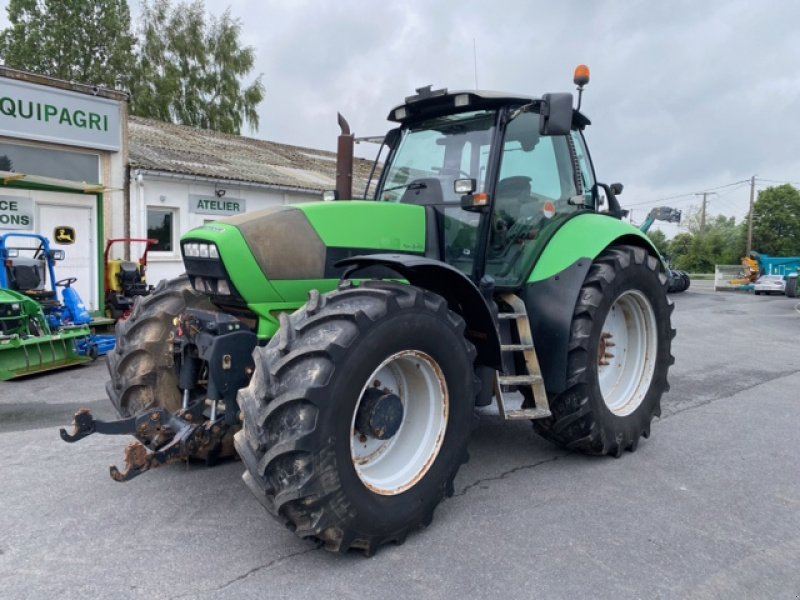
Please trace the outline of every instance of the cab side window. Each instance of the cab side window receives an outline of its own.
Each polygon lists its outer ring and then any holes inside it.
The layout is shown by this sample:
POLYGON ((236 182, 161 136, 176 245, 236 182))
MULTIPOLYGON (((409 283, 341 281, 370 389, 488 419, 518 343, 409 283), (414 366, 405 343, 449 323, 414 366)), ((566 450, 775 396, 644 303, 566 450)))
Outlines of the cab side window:
POLYGON ((573 199, 578 194, 570 145, 568 136, 540 136, 538 132, 539 115, 535 113, 522 113, 507 126, 498 179, 494 195, 494 211, 486 271, 494 277, 499 285, 517 285, 526 275, 526 261, 523 257, 531 248, 540 231, 555 219, 578 209, 573 199))

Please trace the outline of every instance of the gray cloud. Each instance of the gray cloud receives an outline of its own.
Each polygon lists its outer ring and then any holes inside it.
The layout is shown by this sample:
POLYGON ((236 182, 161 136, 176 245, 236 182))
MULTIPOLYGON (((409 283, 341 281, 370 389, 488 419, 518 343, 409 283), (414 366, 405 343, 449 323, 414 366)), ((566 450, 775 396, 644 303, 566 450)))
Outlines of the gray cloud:
MULTIPOLYGON (((624 203, 636 205, 749 178, 753 173, 767 179, 800 181, 800 81, 796 73, 800 58, 800 2, 782 0, 759 3, 746 0, 671 1, 667 2, 615 0, 546 2, 539 0, 408 0, 397 2, 282 0, 206 0, 207 11, 218 14, 230 5, 233 16, 242 20, 244 42, 257 48, 256 73, 263 73, 267 96, 260 109, 261 127, 254 135, 274 141, 334 150, 337 110, 345 114, 357 135, 381 135, 389 126, 385 119, 390 109, 421 84, 454 89, 474 88, 473 39, 477 49, 478 87, 538 95, 550 91, 570 91, 573 67, 584 62, 592 68, 592 80, 584 97, 584 110, 594 123, 586 132, 600 180, 625 182, 624 203)), ((709 210, 741 217, 747 209, 747 187, 711 199, 709 210)), ((679 208, 698 203, 694 197, 672 201, 679 208)))

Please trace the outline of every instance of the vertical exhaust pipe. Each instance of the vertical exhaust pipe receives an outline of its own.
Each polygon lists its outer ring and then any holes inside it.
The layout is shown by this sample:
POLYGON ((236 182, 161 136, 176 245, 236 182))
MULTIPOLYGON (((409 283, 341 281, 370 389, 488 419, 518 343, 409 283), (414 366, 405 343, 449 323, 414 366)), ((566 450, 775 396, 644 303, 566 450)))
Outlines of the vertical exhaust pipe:
POLYGON ((337 113, 338 121, 341 131, 341 133, 338 138, 337 149, 336 174, 336 193, 337 199, 350 199, 353 197, 352 190, 353 168, 354 156, 354 137, 346 120, 340 113, 337 113))

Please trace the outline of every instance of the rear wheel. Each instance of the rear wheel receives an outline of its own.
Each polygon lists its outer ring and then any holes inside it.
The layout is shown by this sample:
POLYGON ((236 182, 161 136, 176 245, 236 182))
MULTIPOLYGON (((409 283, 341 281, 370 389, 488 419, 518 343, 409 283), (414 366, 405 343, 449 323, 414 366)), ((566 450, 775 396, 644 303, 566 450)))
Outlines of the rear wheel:
MULTIPOLYGON (((162 407, 174 413, 181 409, 182 401, 172 352, 173 320, 189 308, 216 310, 207 298, 192 289, 187 276, 183 275, 175 279, 160 282, 149 296, 138 298, 129 318, 117 322, 115 330, 116 336, 116 348, 106 356, 110 379, 106 385, 107 394, 121 417, 126 418, 152 408, 162 407)), ((196 454, 196 458, 208 458, 212 451, 215 458, 234 454, 231 432, 218 447, 212 448, 205 447, 196 454)), ((153 441, 139 437, 140 441, 147 445, 153 441)))
POLYGON ((344 552, 352 548, 371 554, 384 542, 402 542, 410 530, 429 523, 439 502, 453 491, 453 480, 460 465, 465 461, 474 403, 474 348, 464 337, 464 323, 438 295, 411 286, 382 282, 368 282, 360 287, 345 287, 324 296, 312 291, 307 307, 282 320, 281 330, 266 347, 255 349, 255 371, 248 387, 239 391, 239 402, 245 414, 243 430, 236 435, 236 447, 247 468, 244 480, 270 513, 301 536, 319 539, 328 550, 344 552))
POLYGON ((789 277, 786 282, 785 293, 786 297, 794 298, 798 297, 798 277, 797 276, 793 277, 789 277))
POLYGON ((641 436, 649 437, 651 418, 660 415, 660 398, 668 390, 667 371, 674 360, 670 353, 671 341, 675 333, 670 324, 670 315, 673 307, 666 295, 667 281, 656 259, 640 247, 618 246, 607 250, 597 258, 586 276, 573 316, 570 335, 566 391, 549 400, 553 417, 534 421, 535 430, 544 437, 562 446, 591 454, 610 454, 618 457, 624 450, 635 450, 641 436))

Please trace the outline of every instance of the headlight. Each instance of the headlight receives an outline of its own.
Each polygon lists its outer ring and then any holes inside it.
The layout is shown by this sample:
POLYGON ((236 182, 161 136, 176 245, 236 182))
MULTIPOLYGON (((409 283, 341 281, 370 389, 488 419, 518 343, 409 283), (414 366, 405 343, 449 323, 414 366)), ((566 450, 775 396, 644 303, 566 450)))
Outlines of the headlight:
POLYGON ((202 258, 219 259, 219 254, 218 249, 215 244, 211 243, 193 242, 188 242, 183 244, 183 251, 185 256, 191 258, 202 258))

